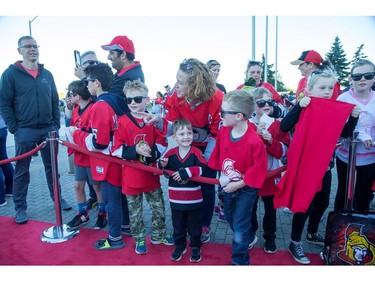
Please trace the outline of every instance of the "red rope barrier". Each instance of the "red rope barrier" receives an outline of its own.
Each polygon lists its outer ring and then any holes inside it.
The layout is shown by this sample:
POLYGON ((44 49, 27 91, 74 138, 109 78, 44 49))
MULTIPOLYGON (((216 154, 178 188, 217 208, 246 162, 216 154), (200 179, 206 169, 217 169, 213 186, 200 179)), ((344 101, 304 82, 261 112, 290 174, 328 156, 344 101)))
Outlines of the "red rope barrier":
MULTIPOLYGON (((96 152, 92 152, 77 145, 66 141, 59 140, 60 143, 70 148, 99 159, 118 164, 136 168, 142 170, 158 174, 163 176, 163 171, 155 167, 150 166, 122 159, 112 156, 105 155, 101 153, 96 152)), ((191 177, 190 180, 213 185, 219 184, 219 180, 217 179, 202 177, 191 177)), ((277 175, 286 170, 287 165, 285 165, 278 168, 267 173, 266 179, 277 175)), ((168 170, 163 170, 170 175, 174 174, 174 171, 168 170)))
POLYGON ((0 165, 3 165, 11 162, 20 160, 33 155, 39 151, 45 146, 46 142, 46 140, 39 145, 30 151, 12 158, 7 159, 0 161, 0 165))

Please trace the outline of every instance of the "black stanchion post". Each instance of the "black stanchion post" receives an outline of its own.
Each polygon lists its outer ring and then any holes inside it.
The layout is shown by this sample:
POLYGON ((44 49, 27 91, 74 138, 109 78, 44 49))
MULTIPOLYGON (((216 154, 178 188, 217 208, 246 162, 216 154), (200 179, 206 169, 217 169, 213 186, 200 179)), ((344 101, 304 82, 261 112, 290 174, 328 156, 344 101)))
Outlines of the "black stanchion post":
POLYGON ((57 148, 58 144, 56 131, 51 131, 53 132, 49 132, 49 137, 48 141, 50 145, 50 149, 52 170, 52 180, 54 192, 54 197, 56 216, 56 225, 44 231, 41 235, 41 241, 49 243, 58 243, 70 240, 72 238, 78 234, 80 230, 68 231, 67 226, 62 223, 61 205, 60 203, 61 199, 61 195, 59 186, 58 163, 58 159, 57 148))

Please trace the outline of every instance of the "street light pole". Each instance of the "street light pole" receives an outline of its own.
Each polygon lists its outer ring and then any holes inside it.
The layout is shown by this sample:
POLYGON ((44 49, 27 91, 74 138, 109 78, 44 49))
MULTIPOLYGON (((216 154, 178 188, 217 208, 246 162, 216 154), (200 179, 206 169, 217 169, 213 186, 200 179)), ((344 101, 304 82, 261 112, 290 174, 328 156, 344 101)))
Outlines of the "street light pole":
POLYGON ((29 33, 31 37, 32 35, 31 25, 32 23, 38 16, 35 16, 32 20, 29 20, 29 33))

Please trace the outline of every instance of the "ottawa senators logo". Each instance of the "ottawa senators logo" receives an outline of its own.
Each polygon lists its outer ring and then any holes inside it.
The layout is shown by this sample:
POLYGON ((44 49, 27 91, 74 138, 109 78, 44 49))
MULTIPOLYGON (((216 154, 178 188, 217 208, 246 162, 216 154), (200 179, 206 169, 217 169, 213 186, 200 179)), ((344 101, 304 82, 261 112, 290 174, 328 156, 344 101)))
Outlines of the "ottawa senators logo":
POLYGON ((347 263, 353 265, 375 265, 375 245, 371 243, 365 235, 363 235, 363 229, 364 225, 360 224, 349 224, 345 231, 345 244, 343 249, 337 252, 338 258, 347 263))

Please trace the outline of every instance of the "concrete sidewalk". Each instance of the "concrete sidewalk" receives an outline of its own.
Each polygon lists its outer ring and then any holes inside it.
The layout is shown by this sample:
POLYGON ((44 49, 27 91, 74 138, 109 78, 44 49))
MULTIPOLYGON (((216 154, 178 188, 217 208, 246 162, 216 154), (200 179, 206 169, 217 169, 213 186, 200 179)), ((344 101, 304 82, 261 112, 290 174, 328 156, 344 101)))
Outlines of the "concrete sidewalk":
MULTIPOLYGON (((31 167, 30 165, 31 179, 27 200, 28 205, 27 214, 30 220, 36 220, 49 222, 55 224, 56 218, 55 206, 50 198, 44 172, 44 167, 40 156, 32 157, 31 167)), ((66 147, 59 144, 58 167, 62 189, 62 197, 74 208, 69 211, 61 211, 64 225, 71 220, 76 214, 77 208, 73 184, 74 176, 68 173, 69 169, 67 151, 66 147)), ((290 242, 291 226, 292 214, 284 212, 281 208, 277 212, 277 239, 276 241, 278 249, 287 250, 290 242)), ((226 224, 217 220, 217 216, 213 216, 211 228, 211 238, 210 242, 231 244, 232 240, 232 232, 226 224)), ((337 184, 337 178, 335 169, 333 169, 333 175, 330 205, 323 218, 320 224, 319 231, 324 236, 328 212, 332 210, 332 206, 336 192, 337 184)), ((169 203, 167 189, 167 180, 161 175, 161 181, 166 204, 166 221, 169 232, 172 233, 172 227, 169 203)), ((258 213, 259 229, 257 235, 259 239, 255 247, 263 247, 262 230, 263 208, 263 204, 260 199, 258 207, 258 213)), ((8 204, 0 209, 0 216, 14 216, 15 212, 12 198, 7 197, 8 204)), ((303 247, 306 253, 320 253, 321 246, 311 245, 305 241, 306 233, 306 226, 302 236, 303 247)), ((145 201, 144 208, 145 214, 144 218, 148 236, 151 232, 151 214, 147 203, 145 201)), ((8 134, 8 154, 9 158, 14 157, 14 146, 13 135, 8 134)), ((97 210, 90 211, 90 222, 84 226, 92 229, 96 221, 97 210)), ((60 131, 60 136, 64 136, 62 127, 60 131)))

